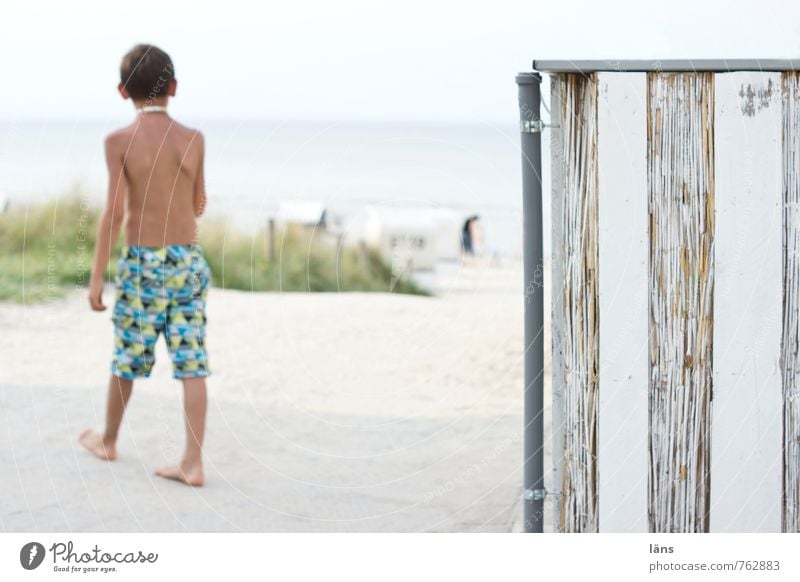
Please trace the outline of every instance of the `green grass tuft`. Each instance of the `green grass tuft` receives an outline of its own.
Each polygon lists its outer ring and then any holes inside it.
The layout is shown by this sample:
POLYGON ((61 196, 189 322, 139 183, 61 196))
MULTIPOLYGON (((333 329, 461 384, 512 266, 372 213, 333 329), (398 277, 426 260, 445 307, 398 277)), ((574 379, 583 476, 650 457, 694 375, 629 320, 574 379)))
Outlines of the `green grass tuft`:
MULTIPOLYGON (((265 230, 252 235, 232 230, 223 219, 205 219, 200 222, 200 240, 212 272, 212 285, 221 288, 254 291, 307 292, 385 292, 429 295, 426 291, 407 279, 395 280, 387 263, 374 250, 353 246, 340 246, 337 239, 325 232, 312 233, 303 229, 278 230, 275 234, 275 259, 271 261, 265 230)), ((87 204, 77 191, 66 197, 47 203, 15 207, 0 216, 0 299, 27 303, 59 299, 70 289, 88 286, 100 210, 87 204)), ((121 239, 117 244, 106 278, 113 277, 113 269, 122 247, 121 239)))

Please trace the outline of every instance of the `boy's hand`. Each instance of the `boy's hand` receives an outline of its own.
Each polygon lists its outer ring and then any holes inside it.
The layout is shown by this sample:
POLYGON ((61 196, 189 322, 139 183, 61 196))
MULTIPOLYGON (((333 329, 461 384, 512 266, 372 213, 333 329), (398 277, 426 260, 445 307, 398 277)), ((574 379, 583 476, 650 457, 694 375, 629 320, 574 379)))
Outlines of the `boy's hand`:
POLYGON ((89 300, 90 306, 93 311, 104 311, 106 308, 102 301, 103 282, 102 279, 98 281, 93 278, 91 281, 89 291, 89 300))

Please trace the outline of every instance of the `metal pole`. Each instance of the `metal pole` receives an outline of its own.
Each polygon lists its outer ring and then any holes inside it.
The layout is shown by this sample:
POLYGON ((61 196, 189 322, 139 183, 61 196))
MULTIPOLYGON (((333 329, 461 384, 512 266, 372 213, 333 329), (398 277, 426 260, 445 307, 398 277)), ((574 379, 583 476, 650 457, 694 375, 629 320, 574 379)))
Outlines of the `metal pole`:
POLYGON ((521 73, 515 78, 518 85, 522 160, 524 276, 525 282, 525 312, 524 335, 525 339, 524 394, 524 471, 523 516, 525 533, 539 533, 543 532, 544 486, 543 438, 543 373, 544 369, 543 310, 543 229, 542 206, 541 151, 541 133, 543 126, 540 116, 540 102, 541 76, 537 73, 521 73))
POLYGON ((274 263, 276 258, 275 237, 275 218, 269 218, 268 223, 268 259, 270 263, 274 263))

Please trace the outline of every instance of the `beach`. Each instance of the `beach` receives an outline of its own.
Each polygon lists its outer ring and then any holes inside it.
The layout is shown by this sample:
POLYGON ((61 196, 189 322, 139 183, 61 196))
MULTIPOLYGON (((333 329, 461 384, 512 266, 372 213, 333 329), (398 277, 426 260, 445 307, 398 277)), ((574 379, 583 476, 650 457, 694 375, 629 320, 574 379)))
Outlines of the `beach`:
MULTIPOLYGON (((65 299, 28 305, 0 302, 0 352, 0 405, 6 429, 0 432, 0 471, 4 475, 0 500, 0 528, 4 531, 249 532, 411 532, 428 531, 495 532, 519 530, 522 491, 523 281, 520 263, 463 267, 437 282, 435 297, 372 293, 253 293, 212 288, 208 301, 209 408, 205 450, 206 486, 193 489, 155 477, 152 470, 179 457, 184 441, 180 385, 173 379, 164 341, 159 342, 152 378, 136 383, 119 440, 119 460, 101 463, 79 447, 76 437, 84 427, 102 428, 112 339, 110 312, 91 313, 83 290, 72 291, 65 299)), ((113 302, 113 288, 105 293, 106 306, 113 302)))

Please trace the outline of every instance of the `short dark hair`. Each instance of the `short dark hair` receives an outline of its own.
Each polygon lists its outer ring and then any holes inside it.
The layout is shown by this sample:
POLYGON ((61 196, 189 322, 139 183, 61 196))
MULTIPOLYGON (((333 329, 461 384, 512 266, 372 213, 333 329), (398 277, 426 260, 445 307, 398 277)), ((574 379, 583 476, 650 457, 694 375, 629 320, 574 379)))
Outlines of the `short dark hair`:
POLYGON ((165 93, 167 86, 175 79, 173 63, 168 54, 156 46, 147 44, 138 44, 126 53, 122 60, 120 68, 120 78, 130 97, 136 100, 152 100, 165 93))

